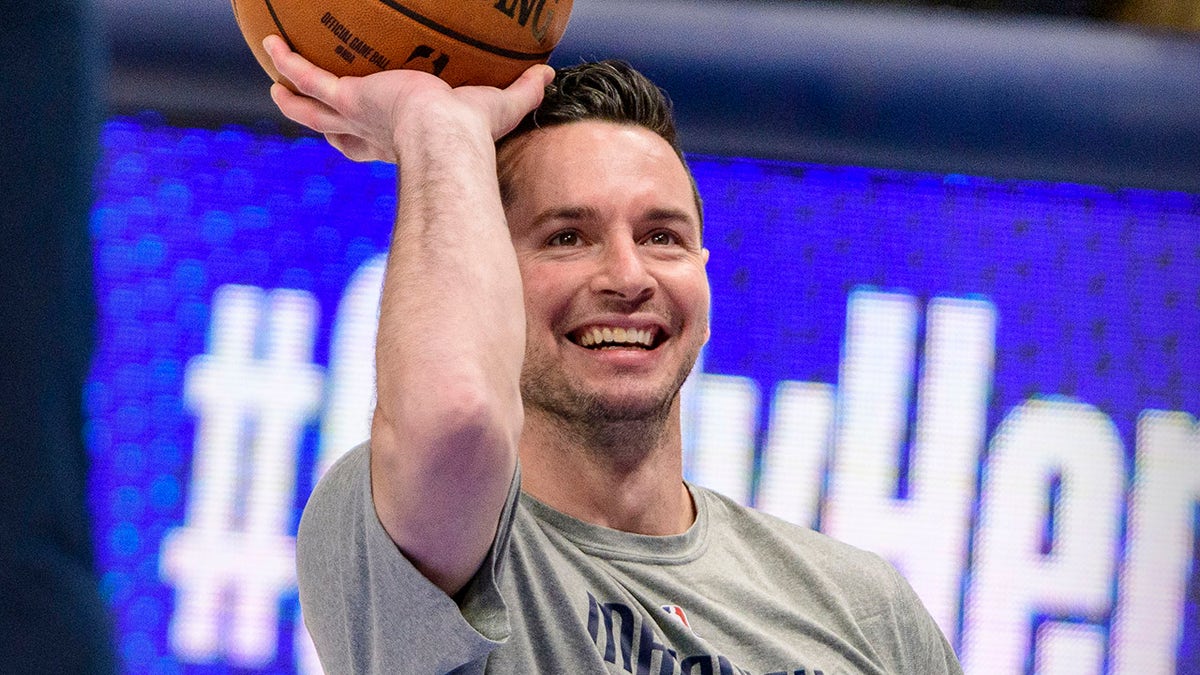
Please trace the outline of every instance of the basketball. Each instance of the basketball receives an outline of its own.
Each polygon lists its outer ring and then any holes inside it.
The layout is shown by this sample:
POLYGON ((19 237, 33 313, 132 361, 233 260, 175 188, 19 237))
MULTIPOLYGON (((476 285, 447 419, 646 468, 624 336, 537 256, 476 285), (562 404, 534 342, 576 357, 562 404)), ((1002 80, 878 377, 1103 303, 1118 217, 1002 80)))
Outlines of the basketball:
POLYGON ((284 82, 260 43, 268 34, 279 34, 292 49, 320 67, 337 75, 363 76, 384 70, 400 68, 422 70, 438 76, 453 86, 466 85, 507 86, 531 65, 546 62, 565 30, 574 0, 231 0, 236 21, 259 63, 276 81, 284 82))

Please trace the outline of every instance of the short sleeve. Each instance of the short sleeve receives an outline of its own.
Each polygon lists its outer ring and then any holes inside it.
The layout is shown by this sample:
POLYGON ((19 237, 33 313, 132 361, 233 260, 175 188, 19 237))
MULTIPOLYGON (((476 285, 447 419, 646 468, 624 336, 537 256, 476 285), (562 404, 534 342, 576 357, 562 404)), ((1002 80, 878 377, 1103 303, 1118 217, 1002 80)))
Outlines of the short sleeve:
MULTIPOLYGON (((514 476, 496 540, 478 572, 456 602, 416 570, 396 546, 377 517, 371 495, 369 444, 365 443, 348 452, 322 478, 305 507, 297 539, 297 569, 301 607, 322 664, 327 673, 449 672, 467 664, 483 664, 489 652, 508 638, 508 612, 497 585, 499 562, 503 560, 519 488, 519 476, 514 476)), ((471 667, 457 672, 476 672, 471 667)))
POLYGON ((892 660, 900 672, 925 673, 932 675, 962 675, 961 666, 949 642, 912 587, 889 563, 880 560, 880 569, 886 575, 888 583, 883 588, 890 588, 887 610, 874 617, 872 632, 878 632, 876 645, 890 645, 892 660))

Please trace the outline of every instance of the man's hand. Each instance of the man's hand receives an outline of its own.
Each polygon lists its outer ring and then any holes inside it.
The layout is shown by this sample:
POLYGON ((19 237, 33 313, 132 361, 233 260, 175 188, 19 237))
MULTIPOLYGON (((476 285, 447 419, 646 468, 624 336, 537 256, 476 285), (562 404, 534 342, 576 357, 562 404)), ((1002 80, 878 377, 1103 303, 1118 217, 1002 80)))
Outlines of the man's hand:
POLYGON ((544 65, 531 66, 511 85, 505 89, 477 86, 451 87, 435 76, 416 70, 389 70, 363 77, 338 77, 314 65, 302 56, 292 51, 280 37, 272 35, 263 40, 263 45, 279 72, 293 84, 298 94, 278 83, 271 87, 272 99, 286 117, 325 135, 327 140, 349 158, 356 161, 380 160, 399 163, 397 137, 421 116, 435 115, 440 120, 450 120, 470 126, 477 123, 496 141, 517 125, 524 116, 541 102, 545 87, 553 77, 553 69, 544 65))

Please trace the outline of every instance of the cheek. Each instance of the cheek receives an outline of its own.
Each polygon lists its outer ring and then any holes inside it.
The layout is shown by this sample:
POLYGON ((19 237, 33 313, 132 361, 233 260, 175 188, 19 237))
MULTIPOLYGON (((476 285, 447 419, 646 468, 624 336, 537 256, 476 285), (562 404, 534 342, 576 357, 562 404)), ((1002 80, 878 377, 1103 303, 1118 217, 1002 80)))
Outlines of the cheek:
POLYGON ((676 301, 688 310, 690 314, 703 317, 707 321, 711 300, 711 294, 707 276, 703 269, 689 270, 676 276, 672 284, 676 301))
POLYGON ((562 284, 556 281, 555 275, 549 274, 548 270, 530 265, 521 265, 524 301, 527 323, 530 327, 539 325, 554 324, 566 311, 569 306, 569 294, 562 284))
POLYGON ((695 306, 692 319, 703 324, 703 341, 707 342, 711 336, 711 290, 705 273, 701 272, 698 279, 694 283, 692 290, 695 306))

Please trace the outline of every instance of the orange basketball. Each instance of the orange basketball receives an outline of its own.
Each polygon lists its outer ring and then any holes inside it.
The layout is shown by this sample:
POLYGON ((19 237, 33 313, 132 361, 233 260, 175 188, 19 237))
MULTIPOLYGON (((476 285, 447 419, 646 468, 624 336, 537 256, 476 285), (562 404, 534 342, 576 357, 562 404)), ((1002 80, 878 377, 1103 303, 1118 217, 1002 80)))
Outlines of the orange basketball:
POLYGON ((454 86, 469 84, 507 86, 531 65, 546 62, 565 30, 574 0, 231 0, 239 27, 261 66, 277 81, 283 81, 260 44, 268 34, 279 34, 296 51, 320 67, 339 75, 362 76, 387 69, 406 68, 431 72, 454 86))

